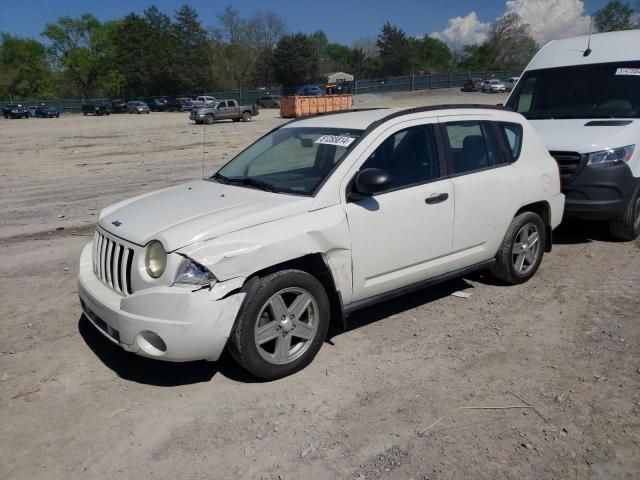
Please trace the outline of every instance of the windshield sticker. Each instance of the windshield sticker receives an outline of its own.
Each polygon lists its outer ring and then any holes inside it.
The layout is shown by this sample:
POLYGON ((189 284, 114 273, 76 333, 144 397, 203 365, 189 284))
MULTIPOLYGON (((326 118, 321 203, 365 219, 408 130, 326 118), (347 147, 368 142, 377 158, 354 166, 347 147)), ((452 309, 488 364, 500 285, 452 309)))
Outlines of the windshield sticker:
POLYGON ((348 147, 356 138, 341 136, 328 135, 324 135, 320 137, 314 142, 317 144, 334 145, 344 147, 348 147))
POLYGON ((640 76, 640 68, 618 68, 615 75, 625 75, 636 76, 640 76))

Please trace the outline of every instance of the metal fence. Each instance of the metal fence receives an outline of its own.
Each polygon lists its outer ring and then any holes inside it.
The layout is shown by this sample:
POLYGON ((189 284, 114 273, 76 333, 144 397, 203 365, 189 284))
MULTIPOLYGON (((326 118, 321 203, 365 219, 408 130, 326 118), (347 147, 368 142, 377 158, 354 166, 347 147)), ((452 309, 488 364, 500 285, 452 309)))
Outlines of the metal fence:
MULTIPOLYGON (((478 78, 482 79, 497 78, 503 79, 520 76, 521 70, 517 71, 495 71, 452 73, 429 75, 413 75, 356 80, 345 84, 354 95, 425 90, 431 90, 447 88, 461 88, 465 81, 472 78, 478 78)), ((61 112, 80 112, 83 104, 98 102, 110 102, 109 98, 41 100, 36 98, 10 101, 6 100, 0 101, 0 108, 10 103, 19 103, 31 108, 41 105, 57 108, 61 112)), ((269 95, 281 95, 286 91, 280 87, 267 88, 243 91, 220 91, 193 93, 189 95, 180 95, 192 98, 201 95, 213 96, 217 98, 234 98, 243 103, 255 104, 258 98, 269 95)), ((147 98, 169 98, 165 96, 154 96, 152 97, 127 97, 128 100, 143 100, 147 98)))

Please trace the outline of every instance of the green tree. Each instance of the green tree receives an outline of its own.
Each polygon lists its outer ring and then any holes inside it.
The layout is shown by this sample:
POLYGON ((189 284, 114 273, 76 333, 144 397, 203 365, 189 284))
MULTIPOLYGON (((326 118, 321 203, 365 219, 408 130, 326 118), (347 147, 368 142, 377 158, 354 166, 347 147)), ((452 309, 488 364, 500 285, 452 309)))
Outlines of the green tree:
POLYGON ((103 25, 94 17, 87 13, 78 18, 62 17, 55 23, 47 24, 42 34, 49 42, 49 52, 57 65, 62 68, 66 78, 74 83, 83 97, 96 94, 100 76, 109 62, 105 61, 110 51, 109 44, 110 38, 103 25))
POLYGON ((16 97, 29 98, 51 98, 54 94, 54 77, 47 60, 44 45, 33 39, 24 39, 3 32, 0 36, 0 98, 16 97))
POLYGON ((600 32, 605 32, 622 30, 626 30, 634 28, 633 21, 632 23, 633 10, 630 5, 619 0, 609 0, 609 2, 603 7, 595 12, 593 19, 596 29, 600 32))
POLYGON ((412 51, 411 57, 413 61, 413 65, 412 69, 417 72, 426 73, 430 73, 449 70, 453 57, 452 53, 447 44, 440 40, 426 36, 419 39, 411 39, 410 43, 412 51))
POLYGON ((379 49, 380 65, 383 74, 393 76, 401 75, 409 73, 412 64, 412 60, 411 56, 412 52, 410 43, 406 36, 405 32, 386 21, 377 39, 377 45, 379 49))
POLYGON ((285 87, 297 87, 313 81, 317 78, 318 72, 318 58, 313 40, 308 36, 300 32, 295 34, 283 36, 278 43, 274 51, 273 58, 273 69, 275 78, 279 83, 285 87))
POLYGON ((210 72, 206 67, 210 57, 210 43, 206 31, 202 26, 196 11, 188 5, 183 5, 175 14, 175 19, 173 26, 176 50, 180 52, 180 56, 173 59, 179 81, 179 85, 193 93, 210 88, 210 72))

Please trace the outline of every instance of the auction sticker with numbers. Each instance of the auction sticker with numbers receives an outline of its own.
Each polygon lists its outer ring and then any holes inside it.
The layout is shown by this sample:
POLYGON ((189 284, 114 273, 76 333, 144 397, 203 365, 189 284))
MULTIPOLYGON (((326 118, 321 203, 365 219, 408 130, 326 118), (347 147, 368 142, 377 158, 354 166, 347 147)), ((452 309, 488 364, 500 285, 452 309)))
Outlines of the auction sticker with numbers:
POLYGON ((640 68, 618 68, 615 75, 638 76, 640 76, 640 68))
POLYGON ((328 135, 323 135, 314 142, 318 144, 333 145, 347 147, 355 140, 355 138, 342 136, 328 135))

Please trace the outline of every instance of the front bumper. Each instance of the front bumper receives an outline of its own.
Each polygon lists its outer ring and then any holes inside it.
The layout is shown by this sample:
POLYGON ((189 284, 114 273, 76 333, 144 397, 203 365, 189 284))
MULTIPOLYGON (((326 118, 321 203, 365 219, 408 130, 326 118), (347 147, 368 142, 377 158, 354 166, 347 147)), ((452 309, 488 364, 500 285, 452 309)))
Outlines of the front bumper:
POLYGON ((640 182, 640 177, 634 177, 627 163, 608 166, 594 166, 586 165, 575 174, 563 187, 566 198, 565 211, 565 216, 590 220, 602 220, 614 218, 623 215, 637 186, 640 182))
POLYGON ((224 296, 227 290, 223 283, 216 284, 211 291, 203 290, 193 292, 193 288, 159 286, 145 289, 128 296, 123 296, 111 289, 95 276, 93 269, 92 256, 93 243, 89 243, 82 252, 78 280, 78 292, 84 314, 97 329, 110 340, 124 349, 142 356, 169 361, 179 362, 205 359, 214 361, 219 358, 227 342, 245 294, 241 293, 224 296), (163 342, 154 341, 157 335, 163 342))

